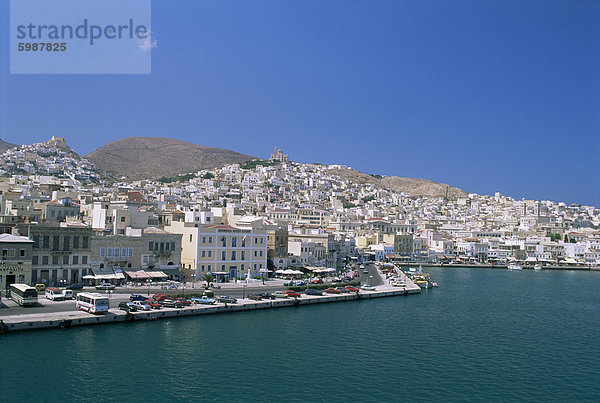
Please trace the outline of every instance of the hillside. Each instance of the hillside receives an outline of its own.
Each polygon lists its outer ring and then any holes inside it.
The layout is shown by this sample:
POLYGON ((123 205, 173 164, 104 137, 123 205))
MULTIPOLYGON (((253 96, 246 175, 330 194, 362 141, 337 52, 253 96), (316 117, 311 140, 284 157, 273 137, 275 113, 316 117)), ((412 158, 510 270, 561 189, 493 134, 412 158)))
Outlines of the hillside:
POLYGON ((4 153, 5 151, 9 149, 17 146, 18 145, 10 143, 3 141, 1 138, 0 140, 0 153, 4 153))
POLYGON ((109 143, 85 156, 88 160, 94 163, 97 167, 118 178, 123 176, 133 180, 156 178, 192 172, 199 170, 220 167, 227 164, 245 162, 255 157, 249 156, 225 149, 202 146, 179 140, 155 137, 129 137, 109 143))
POLYGON ((435 182, 429 180, 413 178, 407 178, 395 176, 379 178, 351 169, 332 170, 332 172, 340 177, 360 184, 371 183, 380 187, 390 189, 396 192, 405 192, 417 196, 445 197, 447 188, 449 198, 466 197, 468 193, 458 188, 435 182))

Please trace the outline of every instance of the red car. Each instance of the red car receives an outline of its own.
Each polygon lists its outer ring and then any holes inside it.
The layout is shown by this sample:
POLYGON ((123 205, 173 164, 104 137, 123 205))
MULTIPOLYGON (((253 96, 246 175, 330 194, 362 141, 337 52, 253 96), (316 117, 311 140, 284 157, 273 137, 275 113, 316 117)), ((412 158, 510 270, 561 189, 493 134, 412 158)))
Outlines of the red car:
POLYGON ((289 297, 298 298, 296 297, 301 297, 301 294, 295 291, 291 290, 288 290, 283 293, 285 294, 289 297))
POLYGON ((312 283, 315 284, 322 284, 323 282, 323 280, 321 279, 316 279, 312 280, 312 283))
POLYGON ((180 298, 178 298, 175 300, 185 306, 188 306, 192 305, 192 301, 188 299, 180 298))
POLYGON ((357 288, 352 286, 346 286, 345 288, 350 291, 353 292, 358 292, 361 291, 357 288))
POLYGON ((158 302, 161 302, 168 298, 169 297, 165 294, 160 293, 158 294, 153 295, 154 300, 158 302))
POLYGON ((162 307, 162 305, 161 304, 149 299, 142 301, 142 303, 148 305, 153 309, 161 309, 162 307))
POLYGON ((335 288, 328 288, 323 291, 327 293, 340 294, 341 292, 341 291, 335 288))

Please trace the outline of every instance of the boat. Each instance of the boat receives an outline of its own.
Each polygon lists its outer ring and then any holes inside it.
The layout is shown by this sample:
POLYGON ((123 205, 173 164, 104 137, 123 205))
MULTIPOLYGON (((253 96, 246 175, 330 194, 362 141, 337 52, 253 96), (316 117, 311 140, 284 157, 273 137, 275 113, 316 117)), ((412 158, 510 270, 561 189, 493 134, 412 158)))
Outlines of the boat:
POLYGON ((522 269, 522 267, 520 265, 516 264, 510 264, 507 266, 508 270, 521 271, 522 269))
POLYGON ((543 269, 542 268, 541 265, 537 264, 535 265, 534 266, 534 270, 538 271, 543 269))

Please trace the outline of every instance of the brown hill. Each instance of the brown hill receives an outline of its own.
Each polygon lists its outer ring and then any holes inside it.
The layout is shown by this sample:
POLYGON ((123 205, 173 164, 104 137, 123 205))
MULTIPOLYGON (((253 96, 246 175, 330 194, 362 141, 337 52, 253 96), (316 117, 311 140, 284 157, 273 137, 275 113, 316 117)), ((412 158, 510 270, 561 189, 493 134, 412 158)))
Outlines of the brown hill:
POLYGON ((5 151, 18 145, 10 143, 4 141, 0 139, 0 153, 4 153, 5 151))
POLYGON ((334 170, 331 172, 345 179, 362 184, 369 183, 398 192, 405 192, 415 196, 444 197, 448 188, 448 198, 466 197, 468 193, 458 188, 424 179, 397 177, 399 176, 383 177, 374 176, 350 169, 344 169, 342 170, 334 170))
POLYGON ((144 179, 157 178, 165 176, 169 177, 184 173, 190 173, 198 170, 215 168, 232 163, 241 163, 255 158, 225 149, 207 147, 173 139, 154 137, 129 137, 108 144, 88 154, 86 158, 99 168, 118 178, 123 176, 129 179, 144 179))

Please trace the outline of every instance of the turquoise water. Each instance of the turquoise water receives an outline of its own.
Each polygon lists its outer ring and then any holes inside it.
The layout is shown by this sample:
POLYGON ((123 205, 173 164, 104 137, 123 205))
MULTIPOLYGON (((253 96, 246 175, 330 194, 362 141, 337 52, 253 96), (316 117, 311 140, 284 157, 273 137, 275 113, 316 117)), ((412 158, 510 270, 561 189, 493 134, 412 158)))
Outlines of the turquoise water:
POLYGON ((507 270, 427 268, 440 287, 418 295, 264 311, 258 311, 171 320, 10 334, 0 338, 0 400, 155 401, 159 400, 260 401, 288 400, 297 401, 483 400, 490 401, 600 401, 600 292, 600 273, 534 271, 512 272, 507 270))

